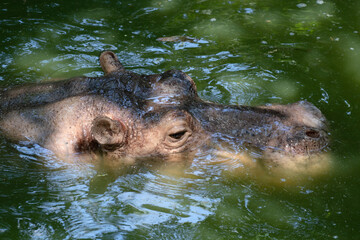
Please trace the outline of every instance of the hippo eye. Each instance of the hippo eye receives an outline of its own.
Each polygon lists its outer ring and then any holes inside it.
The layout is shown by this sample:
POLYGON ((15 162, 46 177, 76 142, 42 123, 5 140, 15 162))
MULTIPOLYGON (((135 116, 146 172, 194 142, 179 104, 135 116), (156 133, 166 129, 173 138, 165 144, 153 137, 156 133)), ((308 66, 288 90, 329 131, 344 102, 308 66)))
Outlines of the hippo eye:
POLYGON ((192 133, 191 129, 184 124, 179 124, 181 125, 176 125, 171 127, 167 132, 165 139, 165 145, 170 148, 177 148, 183 146, 191 135, 192 135, 192 133))
POLYGON ((169 134, 170 137, 176 140, 180 140, 187 132, 186 130, 182 130, 184 131, 180 131, 172 134, 169 134))

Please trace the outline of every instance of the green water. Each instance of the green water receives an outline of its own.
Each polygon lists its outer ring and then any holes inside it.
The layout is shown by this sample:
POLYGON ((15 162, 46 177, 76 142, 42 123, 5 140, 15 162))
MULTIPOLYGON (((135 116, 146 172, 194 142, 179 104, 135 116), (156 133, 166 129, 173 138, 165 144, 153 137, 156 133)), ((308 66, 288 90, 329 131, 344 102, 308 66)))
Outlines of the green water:
POLYGON ((355 0, 314 0, 308 1, 244 0, 223 1, 217 0, 192 0, 113 1, 109 0, 65 1, 1 0, 0 8, 0 87, 81 75, 102 76, 97 58, 102 50, 112 50, 117 54, 126 68, 144 74, 159 73, 172 68, 183 70, 195 80, 200 96, 204 99, 221 103, 255 105, 269 103, 287 103, 304 100, 314 103, 327 117, 331 126, 333 169, 319 176, 302 175, 301 179, 272 177, 271 173, 261 172, 261 176, 251 172, 232 159, 220 161, 210 153, 202 152, 182 163, 168 163, 146 164, 110 170, 85 164, 65 164, 40 147, 25 143, 17 144, 0 138, 0 239, 360 239, 359 123, 360 115, 360 2, 355 0), (193 37, 195 42, 159 42, 156 38, 176 35, 193 37))

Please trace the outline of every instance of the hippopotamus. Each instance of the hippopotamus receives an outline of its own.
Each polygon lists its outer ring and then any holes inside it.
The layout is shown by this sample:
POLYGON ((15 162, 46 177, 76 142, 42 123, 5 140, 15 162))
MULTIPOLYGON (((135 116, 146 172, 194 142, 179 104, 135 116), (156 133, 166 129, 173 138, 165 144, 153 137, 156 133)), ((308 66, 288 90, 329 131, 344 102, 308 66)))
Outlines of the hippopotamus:
POLYGON ((78 77, 67 79, 19 86, 1 90, 0 95, 0 127, 2 134, 15 141, 30 141, 50 150, 56 155, 63 158, 74 156, 85 156, 90 159, 97 158, 119 160, 128 157, 136 158, 147 157, 164 157, 191 152, 220 138, 230 139, 236 144, 259 149, 266 155, 277 154, 292 156, 305 156, 321 152, 329 143, 326 120, 321 111, 309 102, 303 101, 285 105, 278 104, 259 106, 223 105, 202 100, 198 95, 194 80, 187 74, 179 70, 170 70, 160 74, 142 75, 126 70, 113 52, 107 51, 100 54, 100 63, 105 75, 100 77, 78 77))

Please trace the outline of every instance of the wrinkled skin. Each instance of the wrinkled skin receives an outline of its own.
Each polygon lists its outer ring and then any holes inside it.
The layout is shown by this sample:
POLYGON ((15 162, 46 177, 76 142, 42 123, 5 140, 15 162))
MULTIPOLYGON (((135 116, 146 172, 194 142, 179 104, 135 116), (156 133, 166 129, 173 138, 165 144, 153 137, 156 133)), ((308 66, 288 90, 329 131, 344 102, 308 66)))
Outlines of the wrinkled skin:
POLYGON ((93 158, 100 156, 113 159, 119 159, 127 157, 167 156, 187 153, 211 142, 212 139, 224 137, 232 140, 237 144, 261 149, 265 155, 277 154, 288 155, 308 155, 322 151, 329 144, 324 115, 313 105, 304 101, 286 105, 274 105, 254 107, 217 104, 203 101, 198 97, 194 81, 187 74, 177 70, 171 70, 161 74, 141 75, 125 70, 115 54, 111 52, 104 52, 100 57, 100 63, 105 73, 104 77, 81 77, 52 82, 17 87, 5 90, 0 93, 0 128, 7 137, 19 141, 25 140, 37 143, 52 151, 57 155, 64 158, 81 155, 93 158))

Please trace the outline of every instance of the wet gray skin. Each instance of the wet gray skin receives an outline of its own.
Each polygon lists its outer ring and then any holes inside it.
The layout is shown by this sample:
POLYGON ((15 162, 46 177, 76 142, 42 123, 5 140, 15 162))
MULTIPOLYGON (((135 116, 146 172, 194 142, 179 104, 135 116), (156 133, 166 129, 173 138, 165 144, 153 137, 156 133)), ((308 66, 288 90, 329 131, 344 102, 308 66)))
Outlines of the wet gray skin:
POLYGON ((195 83, 187 74, 177 70, 171 70, 161 74, 141 75, 125 70, 115 54, 111 52, 103 52, 100 57, 100 63, 105 73, 105 77, 80 77, 57 81, 10 88, 2 91, 0 97, 1 110, 0 114, 0 128, 7 137, 17 141, 25 140, 37 143, 50 150, 60 157, 66 158, 80 155, 94 158, 99 156, 115 159, 127 157, 168 156, 177 153, 187 153, 220 138, 231 139, 235 144, 258 148, 266 154, 275 152, 285 155, 307 155, 320 152, 329 144, 324 115, 313 105, 304 101, 286 105, 275 105, 252 107, 246 106, 224 105, 203 101, 198 97, 195 83))

